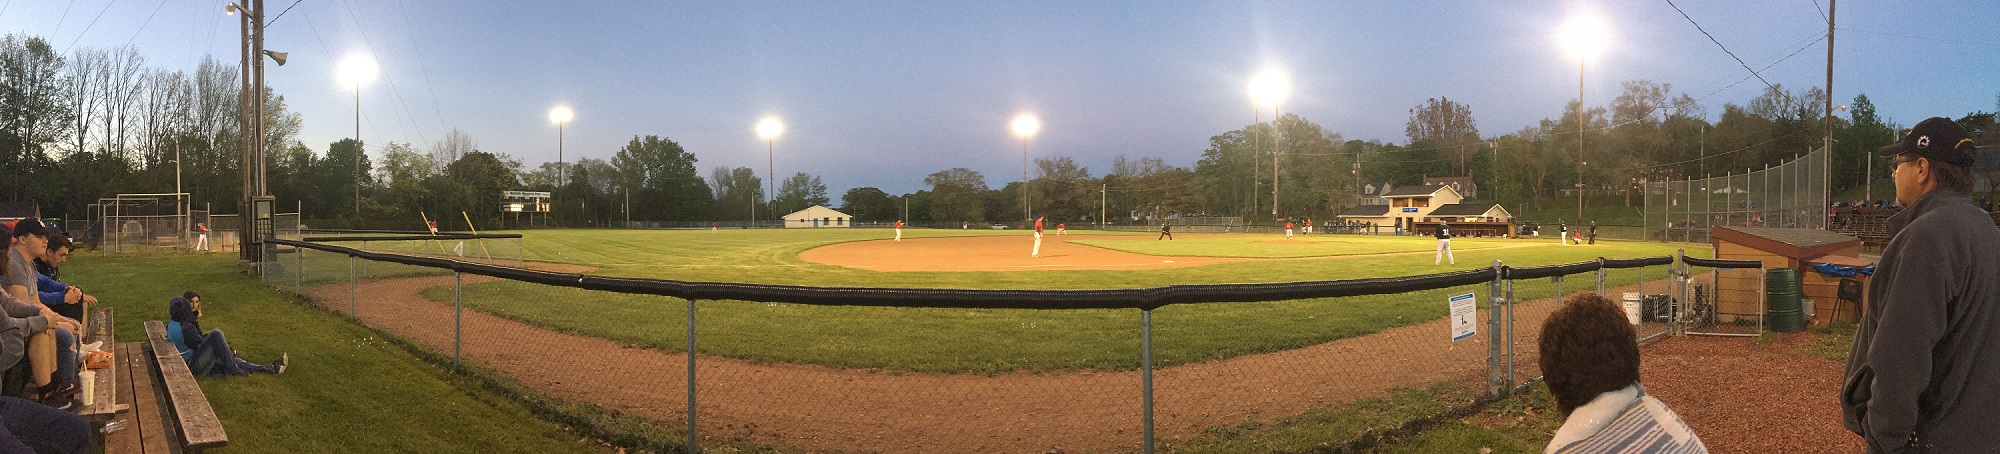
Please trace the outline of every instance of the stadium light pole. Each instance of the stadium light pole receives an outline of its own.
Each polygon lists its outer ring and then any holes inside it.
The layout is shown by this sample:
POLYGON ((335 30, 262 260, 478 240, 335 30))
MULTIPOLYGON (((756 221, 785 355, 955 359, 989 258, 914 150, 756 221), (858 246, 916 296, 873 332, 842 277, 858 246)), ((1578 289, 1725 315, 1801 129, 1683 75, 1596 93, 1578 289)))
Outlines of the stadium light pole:
POLYGON ((1290 94, 1291 86, 1290 78, 1276 69, 1266 69, 1251 81, 1249 90, 1254 102, 1253 111, 1268 105, 1274 112, 1272 128, 1274 132, 1273 165, 1273 195, 1272 213, 1274 220, 1279 213, 1278 153, 1278 136, 1277 131, 1279 103, 1290 94))
POLYGON ((1610 35, 1608 28, 1601 19, 1586 13, 1580 13, 1572 16, 1559 32, 1559 38, 1563 44, 1577 60, 1579 69, 1578 90, 1578 144, 1577 191, 1578 203, 1577 220, 1582 223, 1584 200, 1584 166, 1588 164, 1585 160, 1584 142, 1586 109, 1583 100, 1586 63, 1605 50, 1610 35))
POLYGON ((361 183, 360 158, 365 151, 360 138, 360 102, 361 86, 372 81, 379 75, 379 65, 373 57, 366 54, 353 54, 343 59, 339 67, 340 77, 345 87, 350 85, 354 88, 355 102, 355 129, 354 138, 356 149, 353 161, 354 173, 354 207, 356 219, 360 217, 361 183))
POLYGON ((765 116, 756 124, 755 129, 759 137, 767 140, 767 175, 770 179, 768 185, 772 199, 772 207, 774 215, 778 210, 775 188, 774 157, 774 140, 785 131, 785 124, 778 118, 774 116, 765 116))
POLYGON ((1031 226, 1033 219, 1029 197, 1028 159, 1027 150, 1030 139, 1040 131, 1041 123, 1037 117, 1032 114, 1024 113, 1017 116, 1012 122, 1011 126, 1012 132, 1022 140, 1023 172, 1023 180, 1020 192, 1020 197, 1022 201, 1024 218, 1024 228, 1031 226))
POLYGON ((573 110, 565 105, 558 105, 550 110, 548 114, 549 121, 558 125, 558 178, 556 185, 558 189, 563 185, 566 174, 566 161, 563 155, 564 129, 565 124, 573 119, 573 110))

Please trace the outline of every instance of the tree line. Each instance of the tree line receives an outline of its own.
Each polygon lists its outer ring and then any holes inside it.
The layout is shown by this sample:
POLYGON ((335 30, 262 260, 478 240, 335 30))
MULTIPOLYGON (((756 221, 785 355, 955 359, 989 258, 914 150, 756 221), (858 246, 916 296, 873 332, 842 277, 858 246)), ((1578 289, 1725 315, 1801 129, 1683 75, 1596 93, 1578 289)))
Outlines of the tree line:
MULTIPOLYGON (((858 187, 841 194, 838 208, 865 222, 904 220, 920 225, 1021 224, 1030 214, 1068 223, 1154 223, 1171 216, 1238 216, 1255 223, 1301 218, 1326 219, 1357 202, 1365 184, 1419 185, 1426 177, 1470 176, 1481 188, 1481 199, 1505 201, 1516 213, 1544 208, 1582 181, 1586 193, 1611 194, 1642 181, 1721 175, 1781 162, 1820 146, 1826 94, 1818 87, 1795 92, 1775 84, 1744 104, 1726 103, 1712 116, 1697 98, 1667 84, 1641 80, 1622 83, 1620 94, 1604 106, 1584 106, 1571 99, 1554 115, 1506 134, 1484 135, 1473 120, 1473 107, 1441 96, 1408 108, 1405 144, 1350 139, 1294 113, 1213 135, 1195 163, 1173 164, 1143 149, 1115 157, 1108 172, 1096 174, 1067 155, 1036 157, 1030 180, 993 186, 976 170, 949 167, 924 177, 923 190, 894 195, 875 187, 858 187)), ((416 228, 418 210, 446 219, 463 210, 485 229, 502 224, 501 192, 515 190, 553 192, 552 225, 613 226, 620 221, 728 221, 765 219, 813 205, 834 205, 819 177, 801 172, 782 178, 774 195, 753 168, 717 166, 702 174, 695 153, 660 135, 635 135, 610 158, 529 166, 518 158, 481 151, 476 139, 455 128, 433 144, 338 140, 317 151, 297 139, 303 117, 287 109, 283 95, 264 91, 268 182, 281 207, 303 206, 305 218, 323 227, 416 228)), ((89 205, 117 193, 171 193, 177 174, 194 207, 233 213, 242 193, 238 127, 240 70, 210 56, 190 70, 152 67, 135 48, 79 49, 61 56, 41 37, 14 34, 0 38, 0 163, 17 177, 0 180, 0 198, 38 201, 46 216, 84 219, 89 205)), ((1861 185, 1873 149, 1892 140, 1896 125, 1878 116, 1870 99, 1860 94, 1835 115, 1834 190, 1861 185)), ((1974 112, 1958 118, 1987 149, 1999 148, 1984 132, 1996 130, 1994 113, 1974 112)), ((1976 170, 1990 177, 1997 167, 1989 154, 1976 170)), ((1886 161, 1876 160, 1876 177, 1886 175, 1886 161)))

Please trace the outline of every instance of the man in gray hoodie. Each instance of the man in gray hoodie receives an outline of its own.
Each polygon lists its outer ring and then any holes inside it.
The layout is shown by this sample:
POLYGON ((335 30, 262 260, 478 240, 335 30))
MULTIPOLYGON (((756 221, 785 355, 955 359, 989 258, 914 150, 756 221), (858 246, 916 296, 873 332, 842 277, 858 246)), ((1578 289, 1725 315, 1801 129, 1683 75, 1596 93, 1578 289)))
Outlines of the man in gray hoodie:
POLYGON ((1867 302, 1850 355, 1841 397, 1845 427, 1864 437, 1868 452, 1992 452, 1997 444, 1992 428, 2000 418, 2000 362, 1993 355, 2000 350, 2000 256, 1991 252, 2000 242, 2000 230, 1968 195, 1976 149, 1963 128, 1946 118, 1929 118, 1920 123, 1901 141, 1883 148, 1877 154, 1896 157, 1893 174, 1898 202, 1908 207, 1886 220, 1890 238, 1868 291, 1867 302))

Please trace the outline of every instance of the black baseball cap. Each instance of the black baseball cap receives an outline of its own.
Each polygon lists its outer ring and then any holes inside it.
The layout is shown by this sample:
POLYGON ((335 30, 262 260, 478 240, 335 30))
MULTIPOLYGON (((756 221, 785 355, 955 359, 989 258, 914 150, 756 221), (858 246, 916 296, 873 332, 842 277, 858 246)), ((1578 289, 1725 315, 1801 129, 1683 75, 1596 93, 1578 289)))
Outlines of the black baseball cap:
POLYGON ((1940 117, 1931 117, 1919 123, 1900 141, 1881 148, 1876 153, 1881 156, 1892 156, 1908 153, 1913 153, 1920 157, 1968 168, 1973 164, 1976 148, 1965 129, 1948 118, 1940 117))
POLYGON ((49 232, 45 226, 36 217, 28 217, 15 222, 12 228, 12 237, 17 238, 27 235, 36 235, 45 237, 49 236, 49 232))

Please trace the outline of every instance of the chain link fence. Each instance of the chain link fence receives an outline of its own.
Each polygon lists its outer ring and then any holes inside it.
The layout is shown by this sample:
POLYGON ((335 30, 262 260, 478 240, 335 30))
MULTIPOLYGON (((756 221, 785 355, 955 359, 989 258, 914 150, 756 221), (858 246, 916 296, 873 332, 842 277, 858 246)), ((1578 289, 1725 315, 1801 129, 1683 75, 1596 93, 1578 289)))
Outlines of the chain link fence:
POLYGON ((1822 148, 1796 157, 1782 164, 1763 168, 1724 171, 1724 175, 1705 178, 1646 182, 1641 185, 1645 196, 1643 216, 1648 240, 1693 243, 1708 243, 1710 226, 1764 227, 1828 229, 1831 201, 1827 200, 1829 175, 1826 165, 1826 151, 1822 148))
POLYGON ((623 446, 659 450, 774 447, 802 451, 1148 452, 1200 445, 1233 428, 1338 411, 1365 399, 1396 395, 1431 396, 1452 409, 1480 405, 1535 381, 1539 327, 1561 300, 1578 292, 1633 293, 1669 306, 1640 324, 1640 342, 1666 334, 1682 319, 1686 262, 1757 268, 1762 263, 1654 257, 1517 268, 1495 262, 1491 268, 1408 277, 1266 284, 1177 285, 1157 288, 1094 290, 994 290, 812 287, 596 277, 580 266, 542 265, 543 271, 442 257, 424 240, 382 235, 273 241, 279 248, 264 265, 266 285, 306 297, 519 397, 546 415, 623 446), (1451 300, 1461 300, 1464 312, 1451 316, 1451 300), (1459 395, 1485 396, 1475 401, 1446 398, 1459 395))

